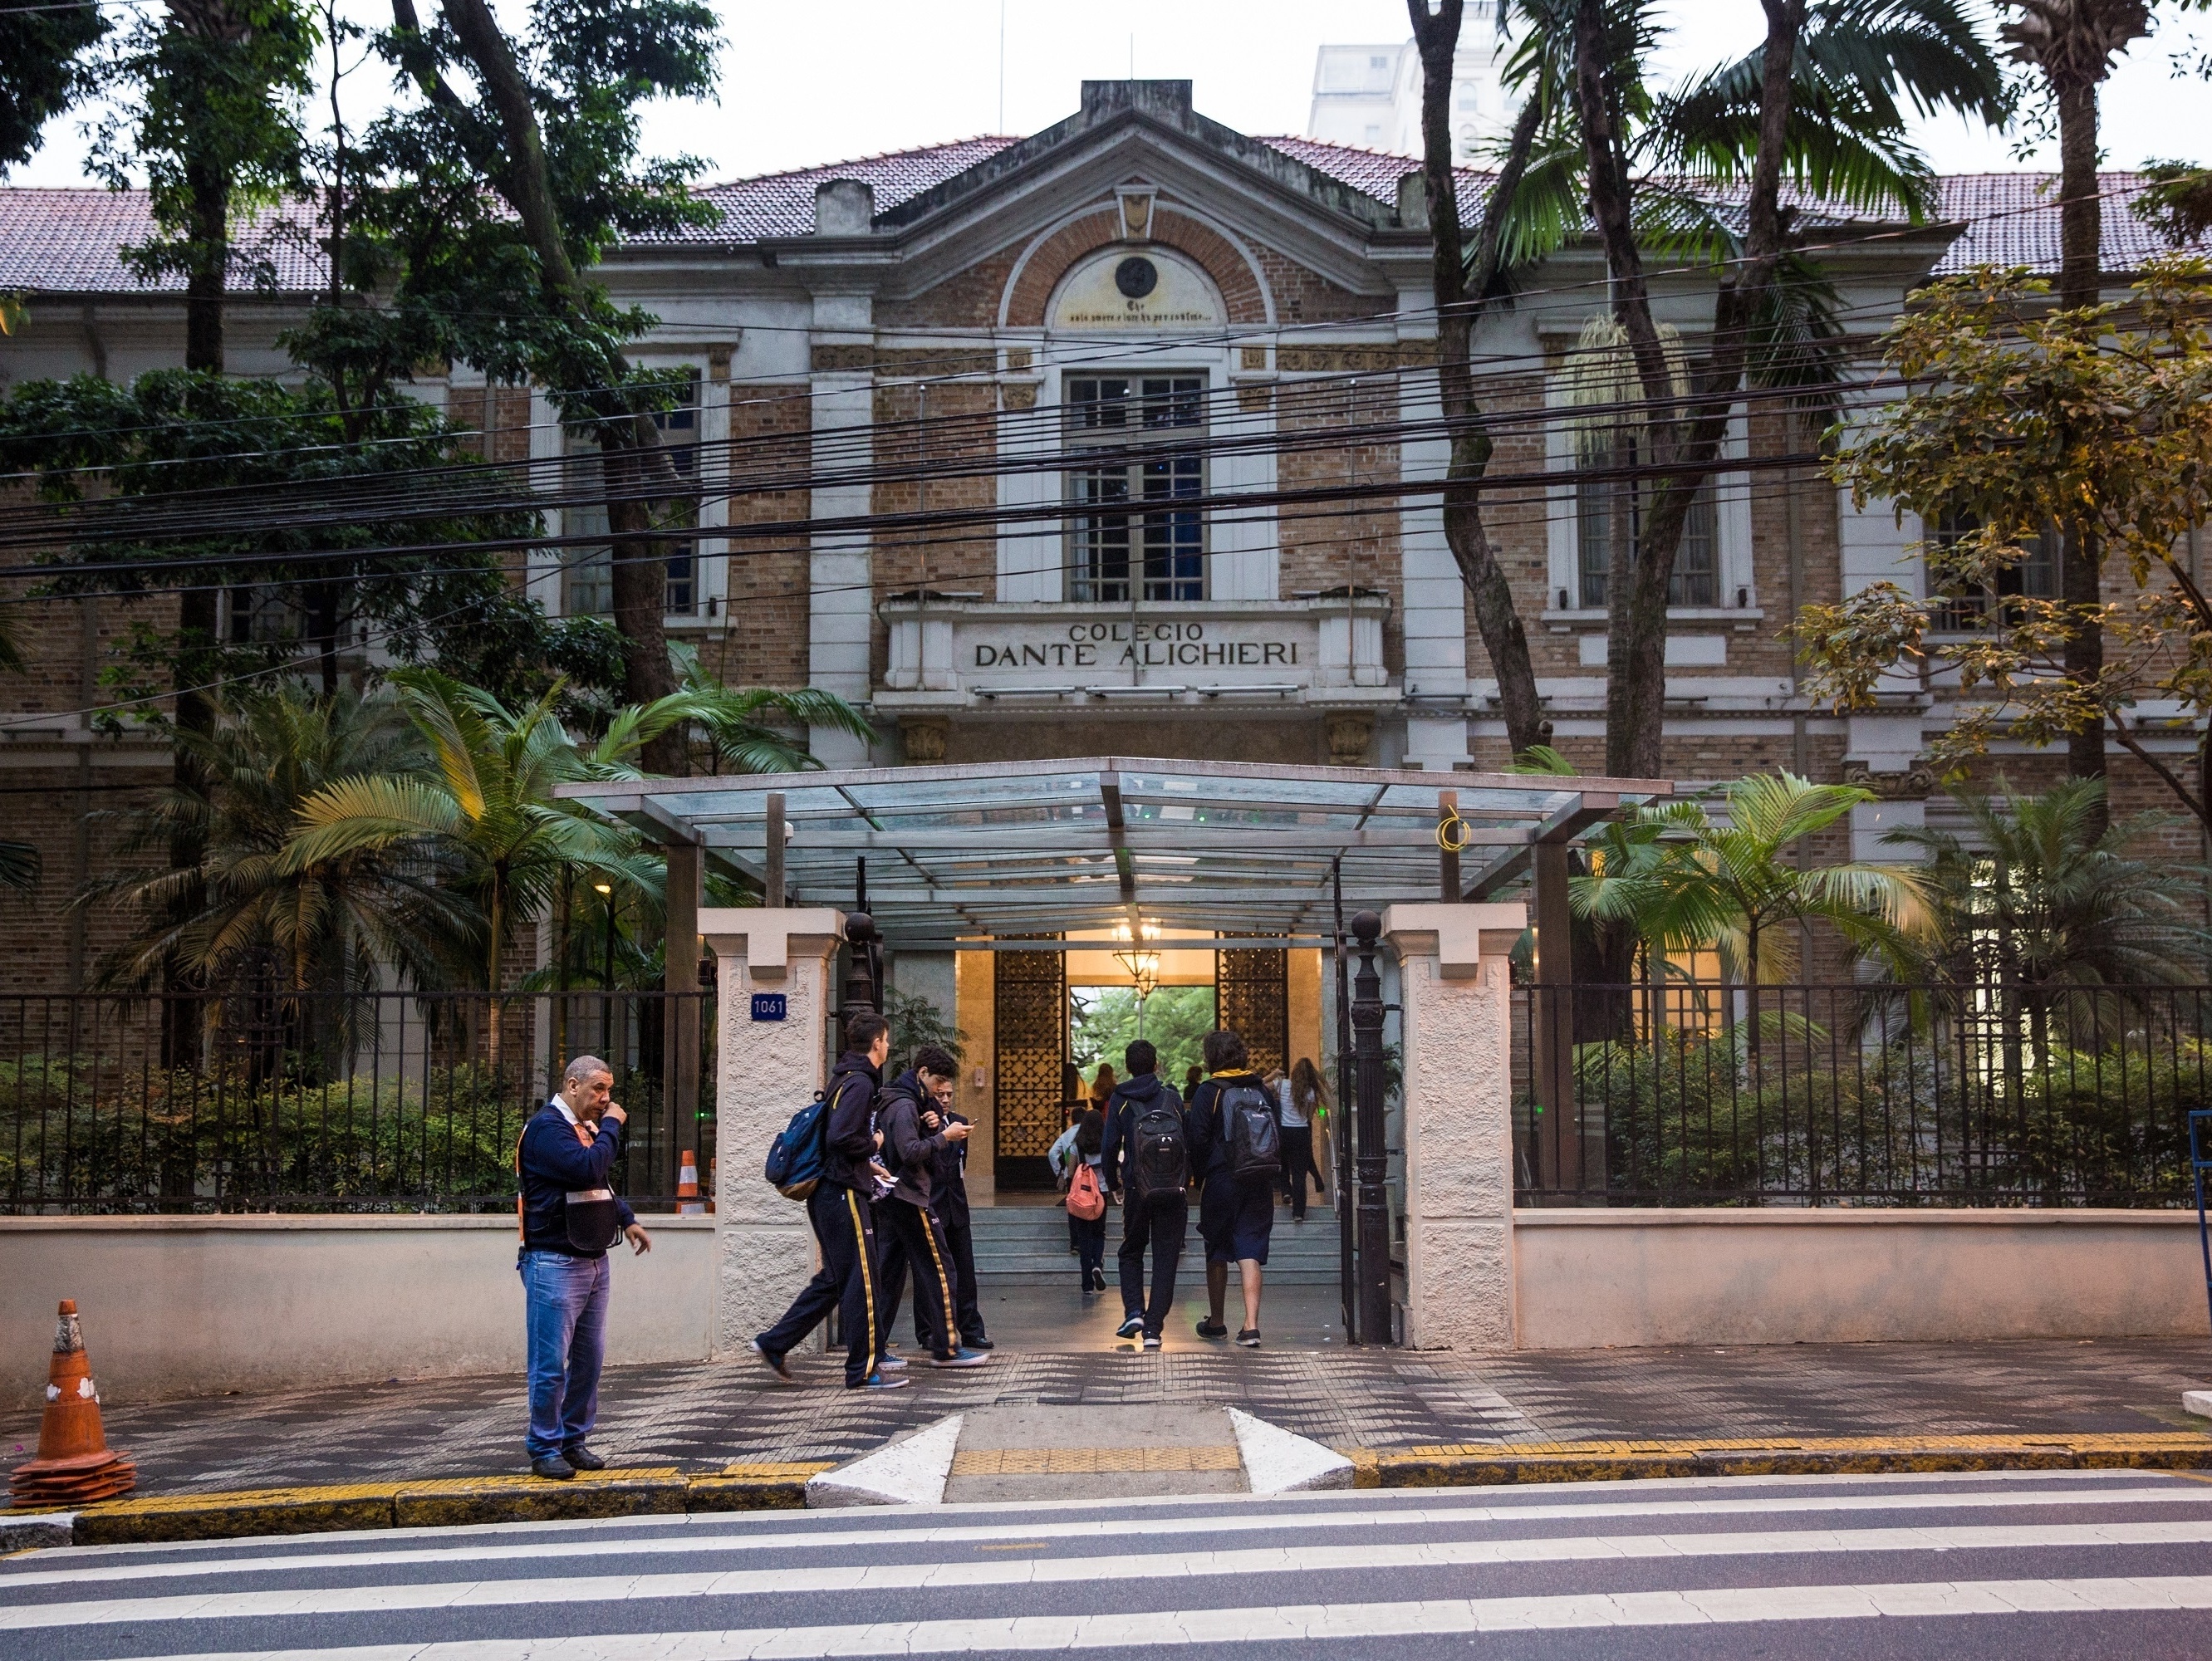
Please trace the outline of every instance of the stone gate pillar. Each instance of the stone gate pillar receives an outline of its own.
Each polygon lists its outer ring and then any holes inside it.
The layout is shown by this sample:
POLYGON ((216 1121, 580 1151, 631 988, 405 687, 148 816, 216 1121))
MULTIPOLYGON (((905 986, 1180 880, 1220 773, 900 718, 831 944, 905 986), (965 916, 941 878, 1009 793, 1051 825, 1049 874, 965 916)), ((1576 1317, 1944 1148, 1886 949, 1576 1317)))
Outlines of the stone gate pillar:
POLYGON ((1519 903, 1398 905, 1383 912, 1383 935, 1400 956, 1407 1222, 1405 1343, 1417 1348, 1499 1351, 1514 1347, 1512 1048, 1510 950, 1526 926, 1526 907, 1519 903))
POLYGON ((710 1353, 718 1359, 743 1355, 754 1335, 775 1321, 816 1269, 816 1249, 803 1205, 784 1198, 762 1178, 761 1167, 776 1132, 825 1083, 830 1021, 835 1013, 834 961, 845 919, 836 909, 713 908, 699 912, 700 932, 717 957, 718 1028, 715 1062, 717 1268, 710 1353), (781 997, 781 1019, 754 1019, 755 993, 781 997))

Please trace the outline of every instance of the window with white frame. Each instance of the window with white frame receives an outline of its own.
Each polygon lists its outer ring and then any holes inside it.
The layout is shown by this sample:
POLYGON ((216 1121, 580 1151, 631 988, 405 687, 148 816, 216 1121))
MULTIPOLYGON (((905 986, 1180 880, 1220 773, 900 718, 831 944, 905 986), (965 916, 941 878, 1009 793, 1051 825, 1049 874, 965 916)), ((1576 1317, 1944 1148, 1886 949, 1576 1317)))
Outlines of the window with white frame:
MULTIPOLYGON (((700 378, 695 370, 674 407, 655 413, 654 422, 663 436, 661 454, 673 470, 680 489, 661 509, 670 524, 689 526, 696 524, 697 501, 700 378)), ((613 609, 611 549, 605 545, 571 545, 564 550, 563 613, 569 615, 611 616, 613 609)), ((576 500, 563 513, 568 535, 606 536, 611 530, 603 494, 605 471, 597 446, 589 437, 571 439, 568 487, 576 500)), ((687 540, 665 544, 666 580, 665 610, 670 615, 693 615, 698 605, 698 572, 695 545, 687 540)))
MULTIPOLYGON (((1978 628, 2000 612, 2001 602, 2012 597, 2051 600, 2058 598, 2058 537, 2052 530, 2019 539, 2025 558, 1997 573, 1994 585, 1978 588, 1958 585, 1960 591, 1935 597, 1932 623, 1940 631, 1961 632, 1978 628)), ((1981 526, 1978 518, 1968 512, 1952 509, 1936 520, 1930 541, 1939 548, 1948 548, 1981 526)))
MULTIPOLYGON (((1576 453, 1577 475, 1575 483, 1577 605, 1589 610, 1606 608, 1611 562, 1616 552, 1625 552, 1631 566, 1638 561, 1656 491, 1654 482, 1635 476, 1642 450, 1640 436, 1632 430, 1610 428, 1579 434, 1576 453)), ((1668 604, 1672 607, 1711 607, 1720 604, 1720 538, 1714 487, 1709 477, 1695 495, 1686 518, 1668 587, 1668 604)))
POLYGON ((1067 456, 1069 598, 1092 602, 1199 600, 1205 597, 1204 524, 1194 503, 1204 493, 1204 375, 1069 375, 1064 381, 1065 437, 1067 456))

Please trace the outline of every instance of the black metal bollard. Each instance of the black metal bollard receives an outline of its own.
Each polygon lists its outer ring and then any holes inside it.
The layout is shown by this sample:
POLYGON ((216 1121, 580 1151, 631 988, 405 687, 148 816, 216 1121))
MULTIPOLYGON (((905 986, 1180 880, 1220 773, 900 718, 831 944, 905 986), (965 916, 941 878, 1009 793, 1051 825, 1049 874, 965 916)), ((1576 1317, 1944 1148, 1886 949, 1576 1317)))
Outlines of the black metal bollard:
POLYGON ((1382 1034, 1384 1015, 1375 954, 1382 921, 1373 911, 1361 911, 1351 921, 1360 958, 1354 982, 1351 1011, 1357 1093, 1358 1270, 1360 1343, 1388 1344, 1392 1337, 1383 1063, 1382 1034))

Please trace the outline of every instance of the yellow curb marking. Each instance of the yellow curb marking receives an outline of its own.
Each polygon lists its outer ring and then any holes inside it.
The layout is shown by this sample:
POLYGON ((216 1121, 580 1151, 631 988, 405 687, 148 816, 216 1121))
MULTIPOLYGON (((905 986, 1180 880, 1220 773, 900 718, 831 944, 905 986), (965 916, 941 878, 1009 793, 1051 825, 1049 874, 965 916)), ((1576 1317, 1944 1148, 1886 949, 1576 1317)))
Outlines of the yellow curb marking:
POLYGON ((950 1470, 952 1476, 1024 1476, 1239 1470, 1242 1464, 1238 1448, 1233 1446, 1127 1448, 980 1449, 957 1452, 950 1470))
POLYGON ((1410 1458, 1506 1458, 1627 1456, 1694 1457, 1700 1454, 1738 1452, 1818 1453, 1919 1453, 1959 1452, 2063 1452, 2081 1453, 2202 1451, 2212 1455, 2212 1435, 2171 1432, 2142 1434, 2100 1433, 2077 1434, 1988 1435, 1655 1440, 1527 1441, 1422 1446, 1376 1456, 1384 1461, 1410 1458))

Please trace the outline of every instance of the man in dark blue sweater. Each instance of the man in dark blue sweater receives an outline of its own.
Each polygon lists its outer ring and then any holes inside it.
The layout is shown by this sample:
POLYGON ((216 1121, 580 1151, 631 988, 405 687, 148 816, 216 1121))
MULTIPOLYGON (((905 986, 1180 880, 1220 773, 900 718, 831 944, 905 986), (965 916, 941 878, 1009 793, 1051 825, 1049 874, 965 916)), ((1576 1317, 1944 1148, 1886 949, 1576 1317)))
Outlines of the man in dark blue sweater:
POLYGON ((889 1025, 879 1015, 862 1011, 846 1022, 844 1052, 833 1067, 823 1120, 824 1149, 821 1178, 806 1200, 809 1220, 820 1248, 821 1267, 777 1323, 755 1338, 751 1348, 781 1381, 796 1383, 785 1358, 836 1307, 847 1342, 845 1383, 848 1389, 891 1390, 906 1385, 906 1378, 880 1370, 877 1276, 879 1260, 872 1203, 878 1178, 889 1179, 876 1158, 882 1139, 872 1123, 889 1047, 889 1025))
POLYGON ((610 1286, 607 1247, 626 1237, 637 1255, 650 1250, 649 1235, 608 1185, 626 1123, 625 1111, 610 1100, 612 1080, 606 1062, 581 1055, 568 1064, 561 1091, 527 1122, 517 1143, 519 1269, 526 1290, 530 1415, 526 1446, 535 1476, 562 1481, 606 1464, 586 1446, 595 1420, 610 1286))

